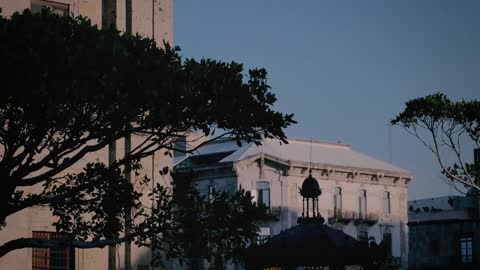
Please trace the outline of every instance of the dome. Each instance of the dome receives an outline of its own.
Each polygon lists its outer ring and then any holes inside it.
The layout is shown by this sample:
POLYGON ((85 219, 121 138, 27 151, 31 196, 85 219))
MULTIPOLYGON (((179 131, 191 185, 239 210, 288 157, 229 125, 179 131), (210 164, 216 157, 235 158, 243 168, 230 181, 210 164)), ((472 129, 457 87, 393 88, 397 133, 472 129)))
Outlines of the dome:
POLYGON ((314 178, 312 177, 311 172, 311 170, 309 175, 304 181, 301 188, 300 193, 303 197, 308 198, 317 198, 320 194, 321 196, 321 190, 319 186, 318 181, 314 178))

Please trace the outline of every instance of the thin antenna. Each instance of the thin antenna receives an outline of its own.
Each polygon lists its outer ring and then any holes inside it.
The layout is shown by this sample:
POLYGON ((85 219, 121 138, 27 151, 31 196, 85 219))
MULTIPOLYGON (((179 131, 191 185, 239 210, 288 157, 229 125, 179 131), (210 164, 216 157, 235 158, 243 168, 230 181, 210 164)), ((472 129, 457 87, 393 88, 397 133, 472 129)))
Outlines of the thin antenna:
POLYGON ((392 137, 391 126, 392 125, 388 124, 388 140, 389 162, 391 163, 393 162, 392 145, 392 137))
POLYGON ((311 176, 312 168, 312 150, 313 138, 311 138, 310 143, 310 157, 309 172, 311 176))
POLYGON ((263 143, 265 142, 262 142, 261 149, 260 164, 259 163, 260 169, 259 173, 260 175, 260 179, 264 179, 264 145, 263 143))

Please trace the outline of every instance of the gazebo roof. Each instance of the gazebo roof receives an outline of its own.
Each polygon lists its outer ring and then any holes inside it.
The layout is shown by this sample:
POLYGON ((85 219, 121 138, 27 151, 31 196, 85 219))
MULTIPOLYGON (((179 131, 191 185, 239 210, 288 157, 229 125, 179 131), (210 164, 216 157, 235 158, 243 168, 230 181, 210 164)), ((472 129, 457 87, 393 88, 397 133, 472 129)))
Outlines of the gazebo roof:
POLYGON ((321 190, 319 186, 318 181, 314 178, 313 178, 311 174, 311 169, 309 175, 304 181, 301 188, 300 193, 304 198, 316 198, 321 195, 321 190))
POLYGON ((249 269, 262 269, 267 267, 296 266, 330 266, 357 265, 368 266, 382 258, 382 249, 375 244, 371 248, 367 242, 360 242, 341 231, 334 229, 322 224, 302 224, 291 228, 273 237, 263 245, 257 246, 253 246, 247 251, 246 262, 249 269))

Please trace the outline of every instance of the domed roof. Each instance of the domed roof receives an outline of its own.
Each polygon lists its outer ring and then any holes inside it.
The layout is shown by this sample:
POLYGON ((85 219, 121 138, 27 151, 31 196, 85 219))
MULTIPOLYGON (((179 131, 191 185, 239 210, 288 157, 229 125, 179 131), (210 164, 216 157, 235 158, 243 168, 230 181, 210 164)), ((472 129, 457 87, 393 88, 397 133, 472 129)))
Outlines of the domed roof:
POLYGON ((308 198, 317 198, 320 194, 321 196, 321 190, 319 186, 318 181, 314 178, 313 178, 311 174, 311 169, 309 175, 304 181, 301 188, 300 193, 303 197, 308 198))

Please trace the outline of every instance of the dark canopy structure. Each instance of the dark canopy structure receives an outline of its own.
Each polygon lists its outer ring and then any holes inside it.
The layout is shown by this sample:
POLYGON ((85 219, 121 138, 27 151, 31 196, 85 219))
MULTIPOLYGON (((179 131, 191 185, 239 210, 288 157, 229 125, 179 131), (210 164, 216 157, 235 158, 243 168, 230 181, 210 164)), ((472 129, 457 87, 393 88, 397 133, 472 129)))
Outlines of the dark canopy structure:
POLYGON ((246 261, 247 269, 264 269, 270 267, 278 267, 283 269, 287 269, 299 266, 307 266, 311 267, 320 266, 328 266, 332 269, 341 269, 346 266, 351 265, 356 265, 361 266, 365 269, 378 269, 379 265, 386 256, 384 249, 373 242, 359 241, 339 230, 334 229, 322 224, 303 224, 292 227, 273 237, 263 245, 257 246, 252 246, 247 252, 246 261))
POLYGON ((321 190, 317 180, 312 177, 310 169, 310 174, 304 181, 302 187, 299 191, 303 199, 303 210, 302 215, 298 220, 299 225, 293 227, 284 231, 268 240, 267 242, 259 246, 253 245, 247 251, 245 263, 246 262, 247 269, 265 269, 274 267, 284 269, 293 269, 298 266, 311 267, 323 267, 327 266, 331 269, 342 269, 346 266, 360 266, 364 269, 379 269, 381 264, 386 258, 386 249, 381 245, 377 245, 373 240, 369 241, 359 241, 339 230, 334 229, 323 224, 325 219, 319 214, 318 198, 321 194, 321 190))

